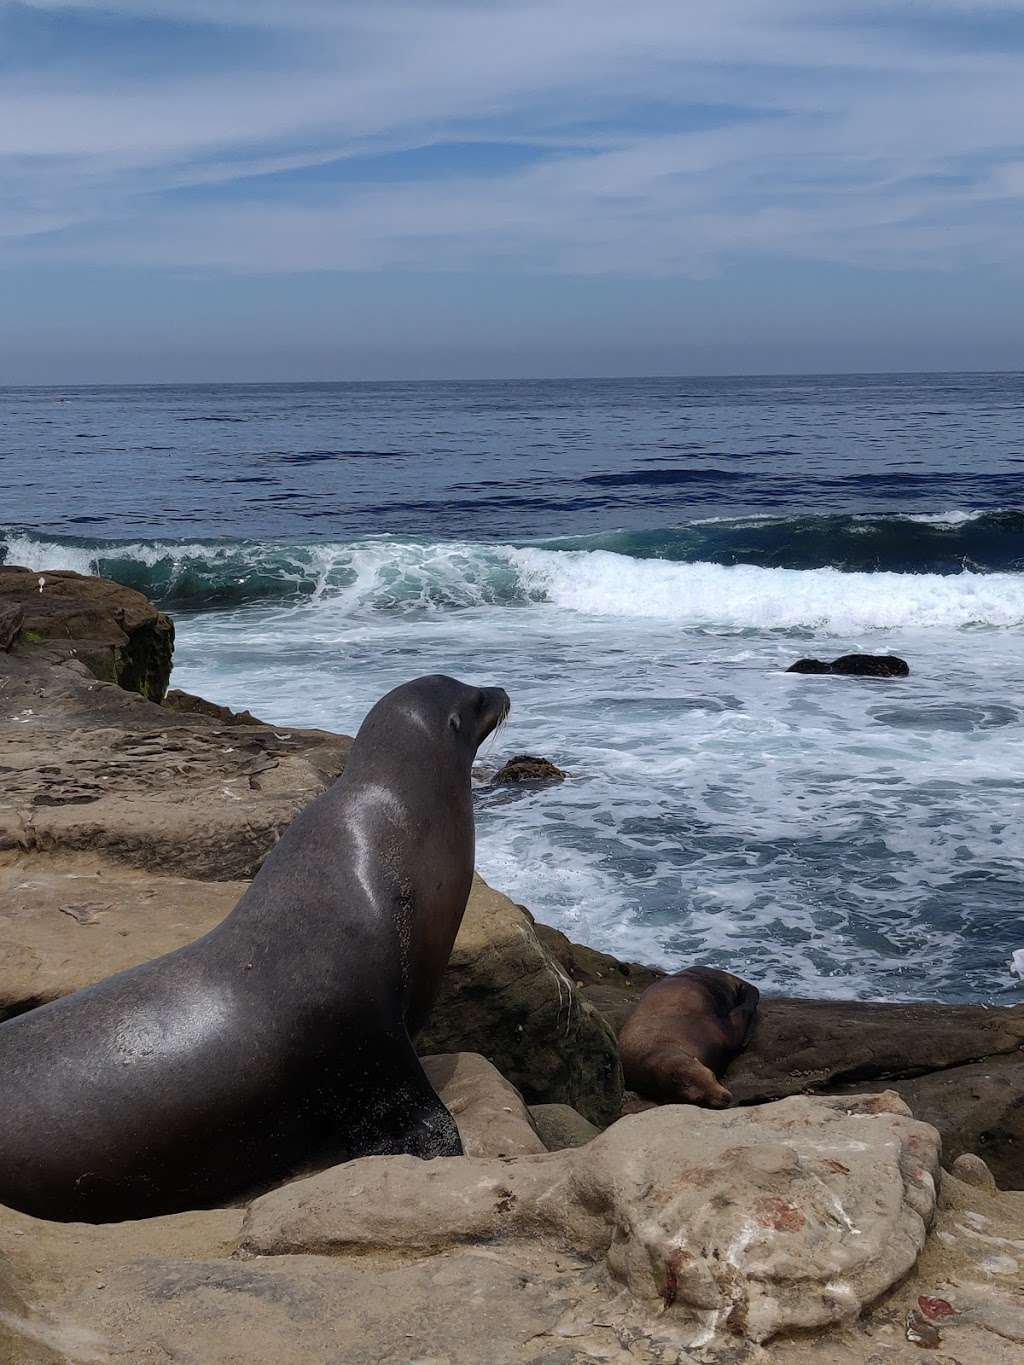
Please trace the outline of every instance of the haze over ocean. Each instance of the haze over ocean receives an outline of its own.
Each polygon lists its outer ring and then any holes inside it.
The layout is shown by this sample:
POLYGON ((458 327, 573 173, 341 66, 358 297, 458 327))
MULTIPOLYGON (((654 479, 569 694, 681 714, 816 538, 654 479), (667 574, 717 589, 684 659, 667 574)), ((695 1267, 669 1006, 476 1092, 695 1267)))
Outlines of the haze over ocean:
POLYGON ((352 731, 381 692, 414 675, 438 670, 509 690, 511 721, 483 756, 483 769, 516 750, 544 753, 572 773, 565 785, 538 793, 479 791, 478 865, 493 882, 575 937, 623 955, 673 966, 701 961, 730 968, 772 990, 819 995, 997 1001, 1021 998, 1011 954, 1024 945, 1020 916, 1024 798, 1024 377, 1006 373, 725 379, 4 389, 0 393, 0 468, 5 486, 0 551, 5 562, 99 572, 140 588, 173 611, 179 631, 174 684, 275 721, 352 731), (830 657, 854 650, 900 654, 911 662, 910 680, 885 682, 787 676, 783 670, 800 655, 830 657))

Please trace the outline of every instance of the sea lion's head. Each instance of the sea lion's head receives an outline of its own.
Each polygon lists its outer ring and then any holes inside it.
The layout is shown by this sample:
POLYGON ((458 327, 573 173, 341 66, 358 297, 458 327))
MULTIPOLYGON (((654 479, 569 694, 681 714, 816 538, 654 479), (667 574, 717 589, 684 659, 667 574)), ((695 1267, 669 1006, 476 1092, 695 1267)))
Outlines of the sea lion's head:
POLYGON ((446 675, 429 675, 412 680, 392 690, 373 708, 360 728, 357 744, 379 744, 383 738, 391 749, 398 745, 411 756, 426 744, 436 753, 439 744, 442 751, 471 763, 481 743, 505 720, 510 708, 510 699, 502 688, 470 686, 446 675))

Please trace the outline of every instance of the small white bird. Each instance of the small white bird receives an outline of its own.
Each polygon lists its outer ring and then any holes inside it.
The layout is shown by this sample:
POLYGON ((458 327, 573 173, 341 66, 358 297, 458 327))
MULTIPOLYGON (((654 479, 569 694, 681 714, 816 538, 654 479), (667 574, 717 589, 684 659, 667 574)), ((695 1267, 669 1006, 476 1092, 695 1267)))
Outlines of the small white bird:
POLYGON ((39 586, 39 591, 41 595, 45 584, 45 577, 40 576, 38 580, 39 586))

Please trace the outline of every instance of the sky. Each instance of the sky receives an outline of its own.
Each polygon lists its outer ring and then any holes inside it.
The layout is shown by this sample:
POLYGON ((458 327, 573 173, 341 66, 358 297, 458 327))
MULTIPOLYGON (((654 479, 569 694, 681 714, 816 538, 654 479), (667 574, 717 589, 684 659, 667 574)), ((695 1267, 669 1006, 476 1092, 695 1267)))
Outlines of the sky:
POLYGON ((0 3, 0 384, 492 377, 1024 368, 1024 0, 631 0, 67 0, 0 3))

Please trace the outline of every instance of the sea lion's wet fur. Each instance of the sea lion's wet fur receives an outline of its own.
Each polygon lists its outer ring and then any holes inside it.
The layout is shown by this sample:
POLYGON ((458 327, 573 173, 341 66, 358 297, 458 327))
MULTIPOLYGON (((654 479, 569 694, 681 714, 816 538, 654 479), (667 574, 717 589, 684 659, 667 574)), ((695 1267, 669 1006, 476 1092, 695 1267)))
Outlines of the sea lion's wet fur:
POLYGON ((654 982, 644 993, 618 1035, 625 1085, 644 1097, 666 1103, 684 1103, 717 1108, 731 1104, 731 1095, 718 1079, 747 1041, 755 1020, 759 997, 757 988, 725 971, 704 967, 692 967, 654 982))
POLYGON ((387 694, 363 721, 343 776, 291 823, 230 916, 191 945, 0 1024, 0 1201, 32 1215, 65 1221, 118 1221, 237 1201, 294 1175, 368 1154, 409 1153, 425 1157, 461 1152, 456 1124, 428 1084, 411 1042, 431 1006, 463 915, 472 880, 474 853, 471 769, 477 746, 507 714, 508 698, 500 689, 475 689, 441 676, 416 680, 387 694))

